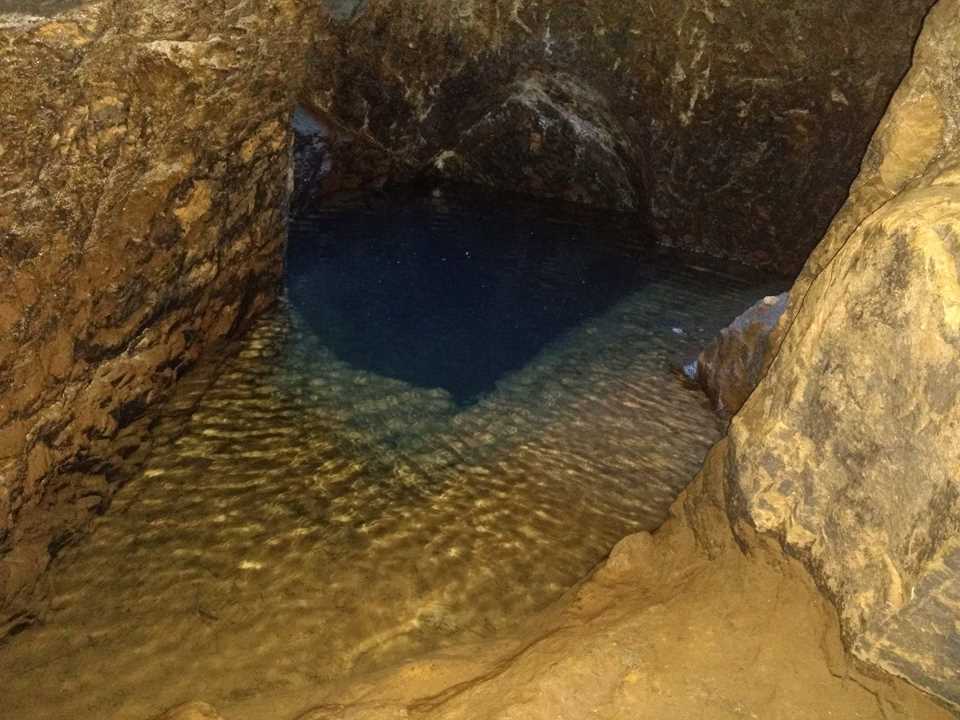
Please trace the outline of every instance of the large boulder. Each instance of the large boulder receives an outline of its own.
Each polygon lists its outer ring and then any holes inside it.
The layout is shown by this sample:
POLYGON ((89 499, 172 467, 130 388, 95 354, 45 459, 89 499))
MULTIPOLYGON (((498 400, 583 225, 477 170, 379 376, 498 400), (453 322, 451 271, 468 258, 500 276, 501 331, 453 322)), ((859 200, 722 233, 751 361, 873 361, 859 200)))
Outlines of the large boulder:
POLYGON ((791 307, 780 326, 782 340, 761 383, 731 425, 726 473, 732 520, 778 536, 787 552, 802 558, 839 609, 847 645, 862 660, 900 675, 954 703, 960 703, 960 379, 960 103, 960 0, 942 0, 929 16, 910 71, 875 136, 849 200, 791 294, 791 307))
POLYGON ((494 0, 490 2, 371 0, 365 3, 336 3, 344 20, 330 24, 307 89, 312 104, 338 123, 369 138, 405 172, 434 171, 441 161, 443 175, 622 209, 641 208, 669 243, 791 272, 797 271, 843 202, 871 134, 904 72, 923 17, 934 0, 859 0, 843 3, 734 3, 709 0, 655 0, 640 3, 494 0))
POLYGON ((105 0, 101 2, 8 2, 0 7, 0 125, 0 636, 31 618, 29 599, 36 579, 51 557, 112 495, 124 457, 141 445, 139 436, 121 440, 204 349, 243 328, 245 321, 273 300, 281 271, 290 144, 289 116, 311 38, 309 3, 292 0, 241 0, 225 5, 211 0, 105 0))

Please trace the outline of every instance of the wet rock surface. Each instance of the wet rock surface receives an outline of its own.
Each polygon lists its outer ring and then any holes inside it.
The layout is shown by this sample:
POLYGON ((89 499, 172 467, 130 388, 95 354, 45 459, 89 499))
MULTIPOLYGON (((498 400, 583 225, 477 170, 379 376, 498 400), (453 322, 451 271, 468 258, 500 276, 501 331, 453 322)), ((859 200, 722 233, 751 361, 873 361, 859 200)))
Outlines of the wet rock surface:
POLYGON ((960 394, 955 371, 960 353, 960 97, 957 43, 960 36, 960 2, 945 0, 930 14, 911 69, 875 136, 849 200, 791 292, 791 306, 778 328, 782 341, 765 378, 731 426, 729 479, 734 517, 780 537, 785 548, 805 562, 840 609, 845 640, 858 658, 904 677, 954 703, 960 703, 960 481, 955 470, 960 466, 960 394))
POLYGON ((787 306, 788 294, 784 293, 778 296, 769 296, 759 301, 740 316, 713 341, 699 356, 696 362, 695 375, 697 381, 710 398, 714 408, 722 416, 729 418, 737 413, 759 382, 765 369, 765 362, 771 347, 771 338, 787 306))
MULTIPOLYGON (((95 511, 103 510, 116 486, 123 459, 141 448, 143 414, 207 347, 242 329, 247 319, 272 302, 281 271, 289 149, 288 116, 310 34, 304 4, 280 0, 244 0, 226 10, 215 2, 142 2, 86 3, 52 19, 1 15, 0 74, 4 88, 0 120, 0 338, 0 636, 32 618, 27 606, 39 572, 95 511)), ((33 10, 61 9, 41 2, 33 10)))
POLYGON ((307 89, 312 104, 343 125, 367 136, 407 174, 439 170, 443 175, 611 207, 643 209, 668 242, 790 272, 798 269, 842 203, 870 136, 909 61, 912 45, 931 0, 782 5, 694 0, 626 4, 610 0, 588 3, 499 1, 482 4, 440 0, 411 4, 396 0, 376 0, 363 4, 348 22, 330 24, 307 89))

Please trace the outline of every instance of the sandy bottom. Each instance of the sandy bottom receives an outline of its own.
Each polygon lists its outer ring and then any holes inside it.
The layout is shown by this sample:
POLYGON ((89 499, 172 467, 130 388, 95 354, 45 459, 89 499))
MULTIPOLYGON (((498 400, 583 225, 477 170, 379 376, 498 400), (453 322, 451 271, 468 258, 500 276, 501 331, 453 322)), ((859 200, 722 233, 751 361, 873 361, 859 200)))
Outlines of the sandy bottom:
POLYGON ((141 475, 123 490, 88 540, 66 552, 50 576, 52 604, 43 625, 26 630, 0 649, 1 717, 22 720, 138 719, 196 697, 235 710, 234 720, 264 717, 243 704, 281 692, 299 692, 448 645, 492 637, 554 601, 589 572, 624 535, 660 525, 674 497, 695 473, 720 430, 700 394, 682 386, 669 371, 669 362, 686 345, 699 345, 755 299, 756 289, 689 271, 656 281, 552 344, 479 403, 461 410, 443 390, 424 390, 349 367, 327 352, 288 306, 262 321, 210 384, 203 371, 186 380, 154 430, 156 447, 141 475))
POLYGON ((276 693, 221 708, 223 715, 202 702, 174 710, 162 720, 215 720, 257 716, 266 720, 578 720, 593 718, 605 720, 950 720, 951 713, 902 681, 868 674, 849 661, 840 642, 836 613, 818 593, 802 566, 785 558, 777 545, 754 539, 745 554, 731 541, 724 513, 703 506, 702 497, 692 525, 679 507, 678 517, 655 535, 639 534, 623 539, 593 576, 520 630, 497 640, 453 647, 386 670, 303 693, 276 693), (707 544, 697 544, 690 529, 694 525, 707 544))
MULTIPOLYGON (((695 485, 685 503, 676 505, 677 516, 653 536, 643 533, 624 538, 594 575, 520 630, 497 640, 449 648, 388 670, 328 686, 309 694, 282 693, 223 708, 223 718, 260 717, 269 720, 578 720, 686 720, 948 720, 956 716, 902 680, 865 671, 844 654, 835 610, 823 599, 800 564, 785 557, 775 542, 753 538, 744 552, 732 540, 724 513, 703 488, 719 484, 719 450, 705 471, 705 483, 695 485)), ((170 720, 197 720, 221 717, 211 708, 196 707, 172 714, 170 720)))

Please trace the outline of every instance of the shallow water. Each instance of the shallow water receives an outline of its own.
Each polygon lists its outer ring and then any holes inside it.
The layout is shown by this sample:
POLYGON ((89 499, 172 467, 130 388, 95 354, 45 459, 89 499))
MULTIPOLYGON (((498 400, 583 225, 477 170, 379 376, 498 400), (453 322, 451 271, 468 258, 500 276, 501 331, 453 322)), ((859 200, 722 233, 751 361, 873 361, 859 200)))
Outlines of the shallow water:
POLYGON ((155 447, 143 471, 120 493, 89 539, 66 551, 50 577, 54 600, 45 624, 18 635, 0 649, 1 717, 22 719, 143 718, 184 700, 203 699, 229 713, 231 704, 258 694, 300 689, 465 638, 492 635, 543 607, 584 576, 626 533, 656 527, 720 431, 702 396, 681 384, 669 369, 672 361, 701 344, 759 296, 779 289, 776 284, 740 279, 661 258, 618 224, 529 205, 498 209, 488 201, 388 197, 354 203, 302 219, 293 227, 287 296, 216 370, 207 367, 186 380, 156 426, 155 447))

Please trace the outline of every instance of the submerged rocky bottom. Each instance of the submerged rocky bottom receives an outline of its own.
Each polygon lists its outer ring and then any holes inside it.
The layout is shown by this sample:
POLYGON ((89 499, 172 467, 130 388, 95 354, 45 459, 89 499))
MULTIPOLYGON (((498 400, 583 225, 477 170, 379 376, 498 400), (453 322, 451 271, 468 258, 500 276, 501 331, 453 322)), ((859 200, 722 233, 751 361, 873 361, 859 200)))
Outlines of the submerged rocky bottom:
POLYGON ((340 360, 294 300, 286 300, 253 328, 234 355, 187 378, 153 429, 155 446, 143 470, 120 494, 87 540, 65 552, 50 577, 52 602, 43 625, 28 629, 0 648, 0 677, 4 677, 2 716, 21 719, 142 718, 195 697, 227 708, 271 692, 295 690, 399 661, 453 642, 490 637, 550 603, 587 574, 624 535, 659 526, 676 494, 690 481, 721 429, 703 398, 669 372, 672 359, 704 341, 771 286, 690 267, 673 267, 647 277, 641 286, 552 339, 526 365, 499 378, 493 389, 465 405, 443 389, 426 389, 340 360))

